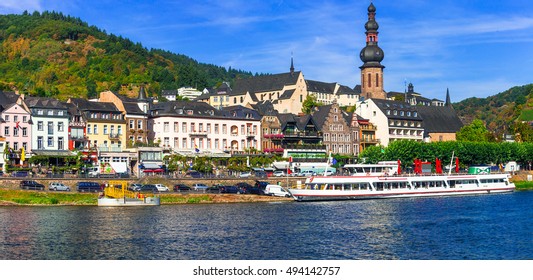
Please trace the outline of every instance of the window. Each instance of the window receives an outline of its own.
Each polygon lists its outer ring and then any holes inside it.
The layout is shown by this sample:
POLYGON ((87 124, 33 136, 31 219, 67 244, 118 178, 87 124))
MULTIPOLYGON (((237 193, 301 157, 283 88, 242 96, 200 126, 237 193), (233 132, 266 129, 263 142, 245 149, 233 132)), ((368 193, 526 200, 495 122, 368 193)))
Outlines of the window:
POLYGON ((89 123, 87 126, 87 134, 91 134, 92 133, 91 126, 89 123))
POLYGON ((24 137, 28 136, 27 132, 27 128, 25 127, 23 127, 22 130, 22 136, 24 137))
POLYGON ((97 135, 98 133, 98 128, 97 124, 94 124, 93 129, 93 134, 97 135))
POLYGON ((139 130, 143 128, 143 124, 142 120, 138 120, 137 123, 137 129, 139 129, 139 130))
POLYGON ((53 147, 54 144, 53 137, 48 137, 47 140, 47 146, 49 147, 53 147))
POLYGON ((16 127, 14 127, 13 130, 13 136, 19 136, 19 129, 16 127))
POLYGON ((214 131, 215 134, 219 134, 219 124, 215 124, 214 131))
POLYGON ((114 134, 115 130, 114 132, 115 128, 114 125, 111 125, 110 128, 110 134, 112 135, 116 135, 114 134))
POLYGON ((23 116, 23 123, 27 123, 27 116, 23 116))
POLYGON ((18 150, 19 149, 18 145, 19 147, 19 143, 18 142, 14 142, 13 144, 13 148, 14 150, 18 150))
POLYGON ((63 130, 64 132, 64 123, 62 122, 58 122, 58 131, 62 132, 63 130))
POLYGON ((4 136, 9 136, 10 134, 10 127, 8 126, 7 125, 4 129, 4 136))
POLYGON ((211 133, 211 124, 207 124, 207 133, 211 133))
POLYGON ((43 148, 43 136, 38 136, 37 139, 37 148, 38 150, 42 150, 43 148))
POLYGON ((190 131, 193 132, 195 132, 195 123, 191 123, 190 127, 190 131))
POLYGON ((43 115, 44 113, 43 109, 38 109, 37 111, 37 115, 43 115))
POLYGON ((9 122, 10 120, 10 115, 5 115, 5 117, 4 117, 6 122, 9 122))
POLYGON ((38 121, 37 126, 37 130, 39 131, 43 131, 43 122, 42 121, 38 121))
POLYGON ((22 147, 23 145, 24 150, 27 151, 27 142, 23 142, 22 147))
POLYGON ((371 87, 371 75, 372 74, 368 73, 368 78, 367 83, 368 81, 368 87, 371 87))
POLYGON ((228 125, 224 124, 222 126, 222 134, 227 134, 227 126, 228 125))
POLYGON ((379 75, 380 74, 376 73, 376 87, 379 87, 379 75))
POLYGON ((54 134, 53 126, 53 122, 48 122, 47 124, 48 130, 48 134, 54 134))
POLYGON ((54 115, 53 112, 54 114, 53 110, 48 110, 47 114, 50 116, 54 115))
POLYGON ((182 141, 182 148, 186 148, 187 146, 187 138, 183 138, 182 141))
POLYGON ((179 123, 178 122, 174 122, 174 132, 177 132, 175 133, 179 132, 179 123))
POLYGON ((186 133, 187 131, 187 124, 188 123, 184 122, 182 124, 182 132, 186 133))
POLYGON ((203 132, 204 131, 203 128, 203 124, 201 123, 199 123, 199 132, 203 132))
POLYGON ((164 137, 164 145, 168 147, 169 145, 169 137, 164 137))
POLYGON ((117 128, 117 135, 122 135, 122 127, 120 124, 117 128))
POLYGON ((63 137, 59 137, 58 140, 58 150, 63 150, 64 148, 64 141, 63 137))
POLYGON ((169 132, 169 122, 164 122, 164 125, 163 132, 169 132))
POLYGON ((135 127, 134 120, 130 120, 129 123, 129 129, 135 129, 135 127))
POLYGON ((18 116, 14 116, 13 118, 13 122, 15 122, 15 124, 18 120, 18 116))
POLYGON ((108 134, 108 127, 109 126, 105 125, 103 127, 103 134, 106 135, 108 134))

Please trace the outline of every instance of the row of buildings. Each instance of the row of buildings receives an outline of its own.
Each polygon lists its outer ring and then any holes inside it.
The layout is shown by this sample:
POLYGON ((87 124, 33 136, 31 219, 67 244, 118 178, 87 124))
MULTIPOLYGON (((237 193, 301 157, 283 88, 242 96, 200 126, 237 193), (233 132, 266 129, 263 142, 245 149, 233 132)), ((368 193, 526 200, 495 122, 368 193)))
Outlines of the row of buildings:
POLYGON ((0 92, 0 152, 5 152, 0 161, 0 165, 11 164, 24 165, 28 158, 38 155, 56 157, 72 155, 74 151, 80 151, 88 161, 97 164, 125 162, 132 173, 161 168, 163 154, 177 153, 190 156, 228 157, 235 154, 262 152, 307 160, 323 160, 327 153, 356 156, 367 147, 374 145, 386 145, 395 140, 433 141, 455 140, 455 134, 462 125, 451 105, 449 92, 446 92, 446 101, 430 100, 415 92, 412 84, 403 92, 385 92, 383 88, 383 51, 378 45, 378 25, 375 19, 375 8, 372 3, 368 9, 368 20, 365 25, 366 45, 361 52, 361 84, 353 88, 335 83, 307 80, 301 71, 295 71, 293 59, 287 73, 263 75, 235 81, 233 85, 224 82, 218 87, 201 91, 187 89, 182 92, 163 91, 162 95, 171 101, 157 102, 147 96, 143 86, 139 89, 137 98, 126 97, 110 91, 101 92, 97 100, 72 98, 64 102, 50 98, 28 96, 14 92, 0 92), (302 113, 303 103, 310 94, 323 105, 315 107, 310 114, 302 113), (194 101, 175 101, 177 93, 194 101))

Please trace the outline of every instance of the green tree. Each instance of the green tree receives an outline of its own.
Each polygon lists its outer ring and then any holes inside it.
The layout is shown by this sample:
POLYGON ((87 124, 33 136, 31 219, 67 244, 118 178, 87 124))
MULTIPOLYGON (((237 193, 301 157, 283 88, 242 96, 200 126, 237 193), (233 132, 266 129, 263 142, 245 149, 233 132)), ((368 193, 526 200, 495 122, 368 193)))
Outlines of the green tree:
POLYGON ((306 114, 310 114, 312 112, 314 107, 320 106, 324 105, 320 102, 318 102, 316 96, 308 94, 305 100, 303 101, 302 106, 302 112, 306 114))
POLYGON ((483 122, 479 119, 474 119, 470 125, 463 126, 460 130, 456 135, 457 141, 461 141, 482 142, 488 142, 492 138, 490 133, 485 126, 483 122))

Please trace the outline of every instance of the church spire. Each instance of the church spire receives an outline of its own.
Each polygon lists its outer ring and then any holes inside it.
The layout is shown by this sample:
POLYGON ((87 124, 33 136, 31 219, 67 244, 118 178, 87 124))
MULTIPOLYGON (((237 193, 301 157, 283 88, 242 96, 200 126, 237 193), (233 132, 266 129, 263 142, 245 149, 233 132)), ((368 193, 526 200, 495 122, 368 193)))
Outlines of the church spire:
POLYGON ((376 9, 372 2, 367 10, 368 10, 368 20, 365 24, 366 33, 366 46, 360 51, 360 59, 364 64, 360 67, 361 71, 361 94, 366 98, 371 98, 386 99, 386 95, 383 89, 383 68, 386 68, 380 63, 384 58, 384 52, 378 45, 378 33, 379 26, 375 19, 376 9))
POLYGON ((293 74, 295 69, 294 70, 293 56, 291 51, 291 64, 290 71, 291 75, 293 74))
POLYGON ((452 105, 449 92, 449 88, 447 88, 446 97, 445 106, 448 107, 452 107, 452 105))

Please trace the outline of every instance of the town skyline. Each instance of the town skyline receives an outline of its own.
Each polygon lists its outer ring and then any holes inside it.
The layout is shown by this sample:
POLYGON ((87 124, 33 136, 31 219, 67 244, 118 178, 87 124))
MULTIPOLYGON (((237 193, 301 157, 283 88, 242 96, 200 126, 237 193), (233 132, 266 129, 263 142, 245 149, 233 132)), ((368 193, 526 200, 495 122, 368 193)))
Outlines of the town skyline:
MULTIPOLYGON (((125 37, 148 48, 157 48, 188 56, 200 62, 258 73, 281 73, 289 71, 291 56, 296 70, 302 71, 307 79, 328 82, 337 82, 350 87, 360 84, 359 52, 365 45, 364 23, 367 19, 367 8, 371 1, 342 1, 292 3, 281 1, 253 2, 235 1, 215 2, 205 1, 190 3, 186 1, 129 1, 126 5, 112 1, 41 1, 33 0, 13 1, 0 2, 0 14, 19 13, 25 11, 55 11, 76 17, 109 33, 125 37)), ((389 91, 403 91, 407 83, 413 83, 416 92, 422 93, 424 97, 444 100, 447 87, 454 103, 470 97, 485 97, 499 93, 511 87, 531 83, 528 75, 533 59, 528 50, 533 46, 533 5, 526 1, 468 1, 424 2, 405 0, 398 2, 372 1, 376 8, 376 20, 379 25, 379 46, 384 50, 384 90, 389 91)))

